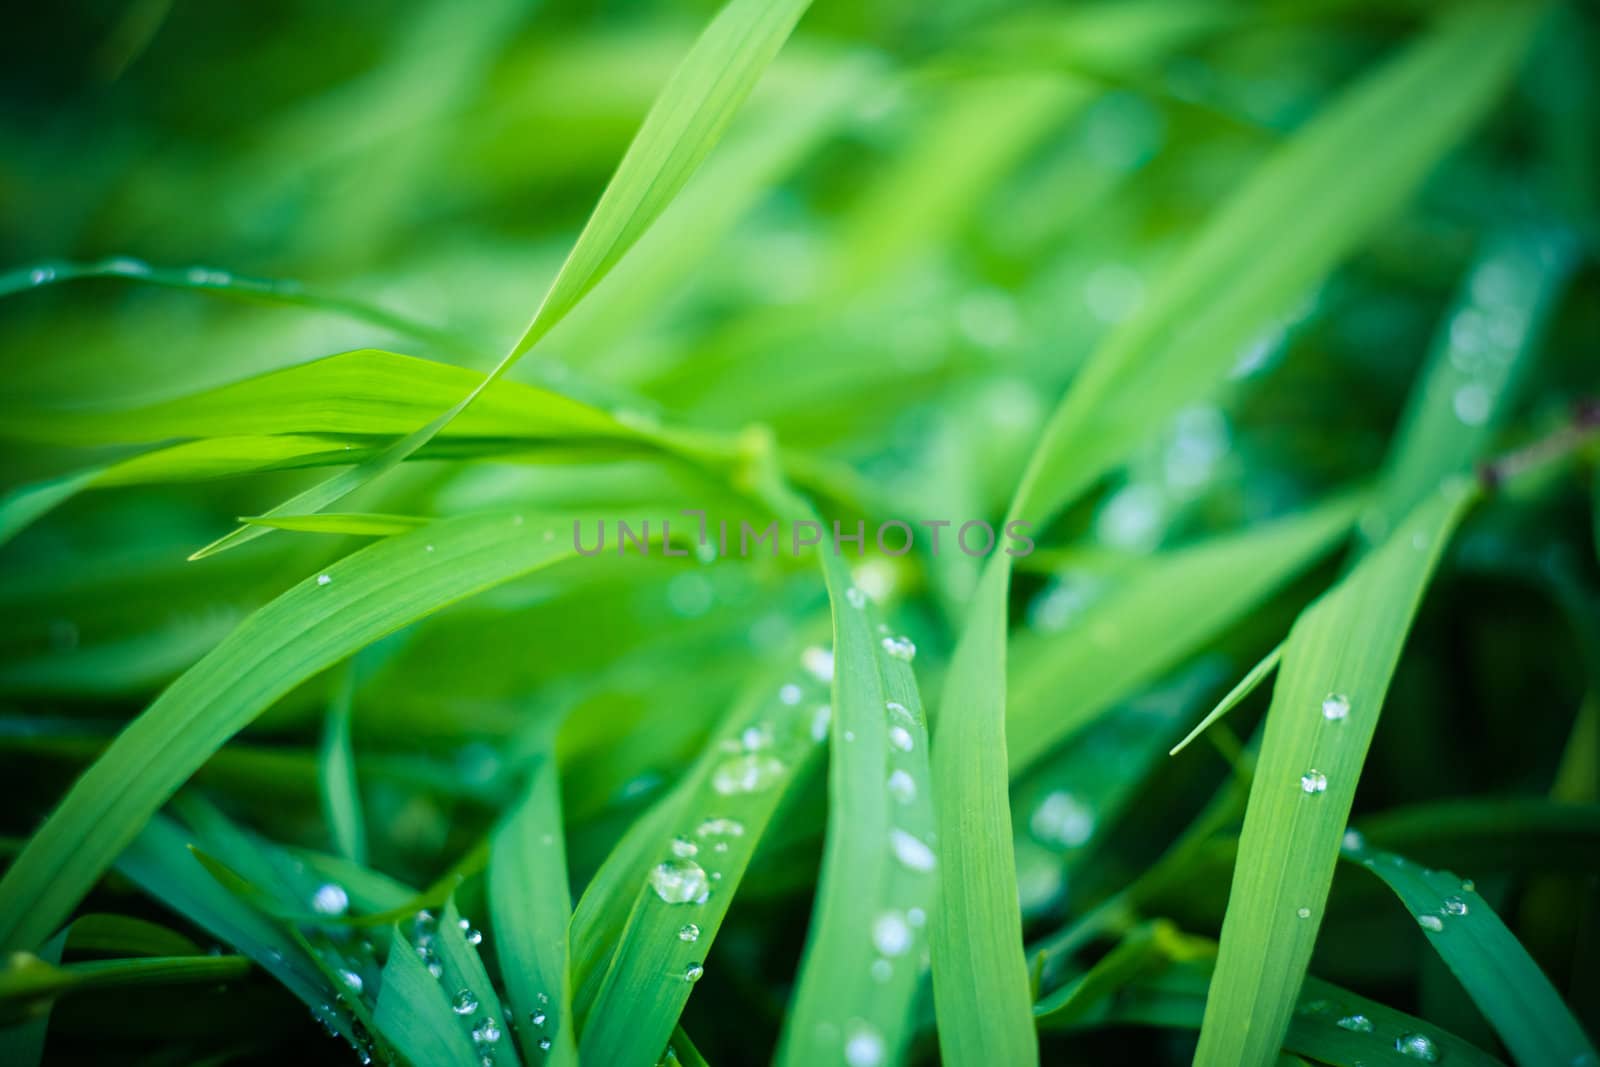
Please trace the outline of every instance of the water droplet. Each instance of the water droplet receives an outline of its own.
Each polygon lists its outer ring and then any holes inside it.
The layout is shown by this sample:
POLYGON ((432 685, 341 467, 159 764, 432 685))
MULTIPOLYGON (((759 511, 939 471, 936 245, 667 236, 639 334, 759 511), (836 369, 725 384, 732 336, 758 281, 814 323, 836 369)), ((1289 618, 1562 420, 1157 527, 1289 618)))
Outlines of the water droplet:
POLYGON ((891 980, 893 973, 893 965, 886 959, 881 958, 874 961, 869 968, 869 974, 877 983, 884 984, 891 980))
POLYGON ((468 1015, 476 1011, 479 1005, 477 997, 468 988, 461 988, 452 999, 452 1009, 456 1015, 468 1015))
POLYGON ((467 944, 473 946, 479 946, 484 938, 482 932, 470 926, 463 931, 463 937, 467 944))
POLYGON ((852 585, 846 591, 846 599, 850 606, 858 610, 864 609, 868 600, 864 592, 857 587, 852 585))
POLYGON ((1319 794, 1325 791, 1328 785, 1326 775, 1315 769, 1311 769, 1301 776, 1300 783, 1302 791, 1308 794, 1319 794))
POLYGON ((910 663, 916 655, 916 648, 914 644, 909 638, 902 636, 890 636, 882 639, 881 644, 885 652, 892 657, 910 663))
POLYGON ((700 980, 704 973, 704 969, 701 964, 695 963, 690 965, 684 970, 683 978, 685 982, 692 984, 700 980))
POLYGON ((1342 721, 1348 716, 1350 709, 1349 699, 1341 693, 1330 693, 1323 700, 1321 706, 1323 717, 1330 721, 1342 721))
POLYGON ((772 738, 770 728, 765 724, 758 723, 744 728, 740 733, 737 750, 755 752, 772 746, 772 738))
POLYGON ((340 969, 336 972, 342 983, 354 993, 360 995, 364 989, 364 981, 358 973, 347 969, 340 969))
POLYGON ((884 956, 893 957, 901 955, 910 948, 912 937, 910 926, 902 914, 895 911, 888 911, 878 916, 873 925, 872 936, 874 945, 884 956))
POLYGON ((1066 791, 1058 790, 1048 793, 1031 815, 1029 825, 1034 837, 1042 842, 1073 848, 1084 845, 1094 832, 1094 817, 1092 811, 1066 791))
POLYGON ((902 865, 913 871, 924 872, 933 870, 936 864, 936 858, 931 848, 919 839, 903 830, 896 828, 890 830, 890 843, 893 854, 902 865))
POLYGON ((1424 915, 1417 916, 1418 924, 1425 929, 1432 932, 1439 932, 1443 930, 1443 922, 1437 915, 1424 915))
POLYGON ((696 831, 697 836, 704 837, 723 837, 742 836, 744 832, 744 825, 736 820, 725 818, 708 818, 702 822, 696 831))
POLYGON ((788 706, 798 705, 803 697, 803 692, 799 685, 790 683, 782 686, 779 691, 779 698, 782 703, 788 706))
POLYGON ((775 784, 786 772, 786 767, 781 761, 770 755, 747 753, 727 759, 713 770, 712 786, 719 794, 726 795, 761 792, 775 784))
POLYGON ((848 1067, 877 1067, 885 1060, 885 1043, 877 1032, 865 1023, 858 1023, 853 1026, 845 1044, 844 1054, 848 1067))
POLYGON ((824 704, 818 706, 814 711, 811 727, 811 735, 814 741, 820 743, 827 740, 831 718, 831 705, 824 704))
POLYGON ((502 1031, 491 1016, 485 1020, 472 1030, 472 1034, 474 1041, 480 1044, 495 1044, 502 1038, 502 1031))
POLYGON ((1369 1018, 1360 1013, 1340 1018, 1336 1025, 1348 1031, 1362 1033, 1369 1033, 1374 1031, 1374 1025, 1369 1018))
POLYGON ((699 848, 695 843, 679 836, 672 841, 671 849, 674 856, 681 858, 691 858, 698 854, 699 848))
POLYGON ((552 1041, 549 1037, 540 1039, 538 1046, 541 1051, 549 1051, 552 1047, 552 1041))
POLYGON ((530 1014, 529 1018, 532 1025, 537 1027, 541 1027, 545 1025, 547 1018, 547 1014, 541 1010, 536 1010, 530 1014))
POLYGON ((1439 1056, 1435 1043, 1426 1035, 1419 1033, 1408 1033, 1397 1038, 1395 1044, 1396 1051, 1403 1055, 1429 1063, 1438 1062, 1439 1056))
POLYGON ((347 912, 349 904, 348 895, 342 886, 335 883, 327 883, 320 886, 313 895, 312 904, 313 911, 321 915, 340 916, 347 912))
POLYGON ((1342 838, 1342 848, 1347 851, 1354 852, 1364 851, 1366 844, 1364 836, 1356 829, 1347 829, 1342 838))
POLYGON ((105 261, 102 268, 109 273, 131 276, 143 276, 150 272, 149 266, 141 261, 127 257, 117 257, 105 261))
POLYGON ((53 280, 56 276, 56 271, 52 268, 46 267, 42 267, 31 270, 30 277, 30 283, 34 285, 40 285, 53 280))
POLYGON ((709 897, 709 883, 705 870, 693 860, 675 859, 660 864, 651 870, 649 877, 650 884, 660 899, 669 904, 702 903, 709 897))
POLYGON ((1311 910, 1307 907, 1301 906, 1303 907, 1298 908, 1296 913, 1299 918, 1303 920, 1311 918, 1311 910))
POLYGON ((903 727, 897 725, 889 728, 888 733, 888 739, 893 747, 902 752, 911 752, 914 747, 914 740, 910 732, 903 727))
POLYGON ((893 798, 902 803, 909 803, 913 801, 918 793, 915 781, 909 773, 902 769, 898 769, 890 774, 887 785, 889 793, 893 798))
POLYGON ((1461 886, 1461 890, 1465 892, 1475 892, 1475 883, 1472 879, 1462 880, 1461 886))
POLYGON ((1445 914, 1453 916, 1465 916, 1469 910, 1467 903, 1457 896, 1450 896, 1443 901, 1442 909, 1445 914))
POLYGON ((540 992, 536 997, 537 1002, 541 1005, 549 1005, 549 998, 548 994, 540 992))
POLYGON ((1459 387, 1453 397, 1452 403, 1455 414, 1462 423, 1473 426, 1483 425, 1488 419, 1492 403, 1492 397, 1488 389, 1481 384, 1471 383, 1459 387))
POLYGON ((915 717, 905 705, 896 701, 886 701, 885 709, 891 719, 899 723, 910 724, 915 724, 915 717))
POLYGON ((831 651, 817 646, 809 646, 802 652, 801 661, 803 668, 820 682, 831 682, 834 674, 834 656, 831 651))
POLYGON ((678 937, 680 941, 691 943, 696 942, 700 935, 700 929, 698 925, 694 923, 689 923, 681 927, 678 933, 678 937))

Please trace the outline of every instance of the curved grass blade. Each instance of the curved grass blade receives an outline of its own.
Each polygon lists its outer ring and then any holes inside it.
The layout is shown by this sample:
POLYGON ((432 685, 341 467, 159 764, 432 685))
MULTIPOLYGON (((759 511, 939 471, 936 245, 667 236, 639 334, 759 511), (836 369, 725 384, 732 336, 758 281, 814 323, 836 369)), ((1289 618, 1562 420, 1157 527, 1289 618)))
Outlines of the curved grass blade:
POLYGON ((0 1024, 14 1024, 39 1011, 46 1010, 56 999, 71 992, 131 986, 183 984, 210 984, 242 976, 249 971, 250 961, 242 955, 153 957, 88 961, 53 965, 29 954, 16 954, 0 974, 0 1024))
POLYGON ((355 864, 366 864, 366 833, 351 741, 351 722, 355 672, 347 667, 326 713, 319 763, 319 773, 324 814, 340 854, 355 864))
MULTIPOLYGON (((1499 1067, 1499 1061, 1464 1040, 1436 1026, 1313 977, 1308 977, 1283 1040, 1283 1048, 1335 1067, 1415 1067, 1419 1058, 1400 1049, 1399 1042, 1408 1036, 1427 1035, 1440 1062, 1485 1067, 1499 1067)), ((1076 1025, 1142 1025, 1188 1029, 1200 1027, 1212 963, 1211 959, 1181 962, 1154 976, 1138 979, 1076 1025)))
POLYGON ((560 791, 555 761, 548 756, 540 758, 530 770, 525 793, 494 833, 488 865, 488 900, 500 971, 515 1020, 518 1038, 528 1062, 571 1065, 577 1062, 571 999, 568 935, 572 905, 566 863, 560 791))
POLYGON ((1596 1051, 1544 973, 1472 885, 1447 871, 1424 869, 1395 854, 1364 848, 1346 848, 1344 854, 1384 881, 1417 920, 1426 938, 1475 1002, 1520 1065, 1600 1063, 1596 1051))
POLYGON ((481 347, 454 333, 372 304, 351 299, 294 281, 254 278, 206 267, 160 268, 126 257, 114 257, 90 263, 47 261, 0 274, 0 298, 48 285, 86 279, 118 279, 257 302, 337 314, 428 343, 444 351, 470 358, 483 354, 481 347))
POLYGON ((223 743, 285 692, 380 637, 469 595, 571 556, 573 545, 553 520, 523 522, 520 516, 478 515, 440 523, 369 546, 294 587, 249 617, 222 643, 172 685, 130 725, 80 779, 0 881, 0 945, 14 948, 38 944, 59 924, 165 800, 223 743))
POLYGON ((1362 500, 1348 493, 1297 514, 1156 556, 1106 596, 1088 606, 1065 633, 1015 641, 1009 655, 1020 664, 1011 676, 1007 728, 1007 750, 1013 775, 1074 734, 1112 703, 1179 663, 1336 545, 1353 521, 1362 500), (1183 590, 1182 611, 1174 611, 1174 590, 1183 590))
POLYGON ((433 977, 411 944, 396 925, 392 930, 388 957, 382 972, 373 1021, 384 1037, 416 1067, 482 1067, 477 1051, 454 1013, 448 996, 438 980, 433 977))
POLYGON ((323 1019, 354 1043, 355 1033, 350 1017, 344 1012, 327 1013, 325 1006, 333 1002, 334 990, 298 942, 277 925, 224 888, 203 867, 189 847, 191 835, 172 820, 159 815, 150 819, 117 861, 117 869, 146 892, 252 960, 323 1019))
POLYGON ((628 835, 586 890, 573 924, 575 1010, 581 1026, 580 1058, 586 1062, 653 1065, 665 1048, 754 852, 777 807, 818 748, 817 710, 824 699, 817 677, 786 664, 779 681, 764 676, 735 708, 681 784, 637 824, 650 832, 628 835), (605 941, 616 947, 604 960, 605 941))
POLYGON ((922 931, 931 913, 937 915, 933 803, 926 723, 911 663, 915 647, 875 622, 875 615, 827 536, 819 548, 831 602, 835 653, 828 826, 812 921, 790 1010, 781 1036, 777 1062, 788 1065, 824 1062, 899 1063, 911 1034, 911 1009, 922 975, 922 931))
MULTIPOLYGON (((361 349, 331 355, 185 396, 131 408, 8 409, 0 420, 0 434, 33 442, 81 446, 153 442, 179 438, 210 438, 286 434, 394 435, 404 433, 479 382, 480 376, 465 368, 376 349, 361 349)), ((628 429, 604 411, 554 391, 522 383, 502 380, 485 389, 477 404, 444 432, 445 436, 544 438, 575 436, 629 435, 628 429)))
MULTIPOLYGON (((498 364, 453 407, 371 458, 271 509, 267 515, 317 512, 398 465, 445 429, 561 320, 593 288, 651 225, 713 148, 765 68, 788 37, 811 0, 730 0, 698 39, 654 103, 564 263, 520 338, 498 364)), ((270 526, 243 526, 196 553, 196 559, 232 548, 270 532, 270 526)))
POLYGON ((1444 545, 1475 494, 1455 483, 1424 501, 1386 542, 1298 619, 1286 643, 1251 790, 1196 1064, 1266 1064, 1276 1056, 1308 963, 1359 776, 1406 633, 1444 545))

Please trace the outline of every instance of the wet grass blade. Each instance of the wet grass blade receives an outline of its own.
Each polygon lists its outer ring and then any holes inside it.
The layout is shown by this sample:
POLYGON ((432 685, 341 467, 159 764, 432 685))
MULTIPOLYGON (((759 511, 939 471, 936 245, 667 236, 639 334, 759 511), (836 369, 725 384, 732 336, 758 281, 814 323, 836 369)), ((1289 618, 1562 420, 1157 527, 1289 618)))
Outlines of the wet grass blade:
POLYGON ((366 864, 366 833, 351 741, 351 722, 355 671, 347 668, 326 714, 319 764, 324 813, 339 853, 355 864, 366 864))
POLYGON ((445 903, 431 940, 432 959, 440 965, 442 987, 450 996, 456 1026, 467 1032, 480 1055, 487 1055, 507 1067, 517 1067, 520 1063, 514 1043, 509 1039, 506 1014, 476 947, 483 940, 483 933, 460 915, 453 898, 445 903))
POLYGON ((585 1062, 654 1065, 666 1047, 759 842, 780 802, 818 748, 818 710, 826 699, 818 677, 797 665, 784 665, 776 678, 764 674, 727 718, 679 786, 639 820, 586 890, 573 925, 574 981, 581 1032, 579 1054, 585 1062))
POLYGON ((477 1051, 452 1009, 449 997, 438 980, 432 976, 413 946, 396 925, 392 930, 389 953, 382 972, 374 1016, 374 1022, 390 1043, 417 1067, 481 1067, 477 1051))
POLYGON ((1474 1001, 1520 1065, 1600 1063, 1593 1046, 1549 980, 1514 935, 1476 891, 1474 884, 1447 871, 1422 868, 1392 853, 1359 847, 1345 849, 1345 855, 1381 879, 1399 898, 1415 918, 1429 942, 1474 1001))
MULTIPOLYGON (((1420 1059, 1410 1051, 1402 1051, 1401 1040, 1417 1034, 1428 1034, 1440 1063, 1499 1067, 1499 1061, 1462 1039, 1424 1021, 1316 978, 1307 978, 1283 1041, 1283 1049, 1338 1067, 1415 1067, 1420 1059)), ((1212 963, 1211 959, 1182 962, 1163 972, 1124 987, 1117 998, 1087 1016, 1079 1025, 1142 1025, 1195 1030, 1201 1022, 1212 963)))
POLYGON ((378 638, 466 596, 572 555, 571 540, 548 519, 551 540, 544 539, 545 526, 508 515, 479 515, 446 522, 371 545, 291 589, 258 611, 161 695, 81 777, 0 881, 0 944, 13 948, 37 945, 54 930, 166 799, 218 748, 282 694, 378 638))
POLYGON ((351 299, 291 280, 251 278, 207 267, 159 268, 125 257, 114 257, 91 263, 48 261, 0 273, 0 298, 48 285, 87 279, 117 279, 249 301, 337 314, 434 345, 441 350, 469 358, 481 355, 484 350, 464 337, 370 303, 351 299))
POLYGON ((488 869, 488 900, 501 976, 516 1023, 515 1031, 527 1062, 569 1065, 577 1063, 569 965, 568 931, 572 907, 567 872, 560 791, 555 762, 549 756, 539 758, 530 771, 525 793, 493 834, 488 869))
POLYGON ((776 1059, 781 1065, 827 1062, 892 1063, 900 1061, 911 1033, 911 1007, 921 980, 924 928, 935 908, 937 854, 926 723, 911 663, 915 647, 882 625, 826 535, 819 551, 832 605, 834 660, 827 830, 821 871, 801 968, 776 1059))
POLYGON ((1170 750, 1169 755, 1176 755, 1246 698, 1277 669, 1282 657, 1284 645, 1280 642, 1250 670, 1182 740, 1170 750))
MULTIPOLYGON (((1477 5, 1451 14, 1423 41, 1346 92, 1267 161, 1207 226, 1166 278, 1148 305, 1098 349, 1055 411, 1028 465, 1006 518, 1042 522, 1100 478, 1166 415, 1212 391, 1241 352, 1397 208, 1496 97, 1525 49, 1538 13, 1533 8, 1477 5)), ((934 755, 940 834, 947 851, 934 944, 934 979, 944 1057, 961 1064, 994 1058, 1020 1063, 1035 1062, 1010 834, 1004 730, 1007 597, 1011 559, 993 556, 980 582, 946 682, 934 755)))
POLYGON ((1474 494, 1457 483, 1427 498, 1380 548, 1299 617, 1286 643, 1251 790, 1196 1064, 1266 1064, 1276 1056, 1310 957, 1354 794, 1394 667, 1419 601, 1444 546, 1474 494))
POLYGON ((1011 676, 1006 748, 1014 774, 1069 738, 1110 705, 1180 663, 1337 544, 1352 522, 1363 499, 1345 494, 1301 513, 1155 556, 1103 598, 1087 606, 1064 633, 1016 638, 1009 656, 1019 664, 1011 676), (1174 612, 1172 590, 1184 589, 1183 610, 1174 612))

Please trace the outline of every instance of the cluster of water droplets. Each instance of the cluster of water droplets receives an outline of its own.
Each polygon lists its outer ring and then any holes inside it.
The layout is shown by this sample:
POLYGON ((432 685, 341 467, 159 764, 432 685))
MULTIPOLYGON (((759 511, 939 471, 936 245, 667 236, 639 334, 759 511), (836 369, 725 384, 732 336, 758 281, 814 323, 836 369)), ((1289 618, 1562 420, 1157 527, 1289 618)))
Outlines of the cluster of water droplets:
MULTIPOLYGON (((1317 999, 1303 1004, 1297 1008, 1297 1014, 1317 1016, 1335 1016, 1334 1025, 1348 1032, 1358 1034, 1376 1034, 1377 1026, 1372 1019, 1360 1011, 1346 1012, 1327 1000, 1317 999)), ((1393 1048, 1400 1056, 1432 1064, 1439 1061, 1440 1053, 1436 1043, 1432 1038, 1422 1032, 1403 1032, 1394 1039, 1393 1048)))

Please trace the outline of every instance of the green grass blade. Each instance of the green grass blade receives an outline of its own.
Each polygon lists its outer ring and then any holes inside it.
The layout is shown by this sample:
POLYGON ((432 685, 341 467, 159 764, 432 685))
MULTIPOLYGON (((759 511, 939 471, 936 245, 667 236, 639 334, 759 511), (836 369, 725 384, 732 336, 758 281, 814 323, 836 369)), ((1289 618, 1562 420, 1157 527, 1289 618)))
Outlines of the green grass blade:
POLYGON ((1105 708, 1180 663, 1337 544, 1354 520, 1361 499, 1345 494, 1300 513, 1155 556, 1119 586, 1084 609, 1065 633, 1015 639, 1009 653, 1014 662, 1007 722, 1007 748, 1013 775, 1071 736, 1105 708), (1185 590, 1182 606, 1174 611, 1174 589, 1185 590))
POLYGON ((319 763, 319 772, 324 813, 339 853, 355 864, 366 864, 366 834, 351 738, 351 723, 355 672, 347 667, 326 713, 319 763))
POLYGON ((875 614, 826 536, 819 550, 831 600, 835 657, 829 780, 829 818, 822 866, 804 956, 776 1060, 781 1064, 837 1062, 878 1064, 900 1062, 911 1033, 911 1006, 921 979, 923 929, 934 906, 937 885, 933 803, 926 724, 911 662, 915 647, 875 622, 875 614))
POLYGON ((0 274, 0 298, 48 285, 86 279, 117 279, 256 302, 337 314, 434 345, 439 349, 470 358, 482 354, 482 348, 458 335, 370 303, 351 299, 291 280, 253 278, 207 267, 159 268, 122 256, 89 263, 46 261, 0 274))
MULTIPOLYGON (((521 338, 485 378, 448 410, 371 458, 269 510, 268 516, 319 511, 397 466, 444 430, 562 319, 642 235, 684 185, 715 144, 811 0, 731 0, 711 22, 661 92, 521 338)), ((270 526, 243 526, 194 554, 199 559, 232 548, 270 532, 270 526)))
POLYGON ((1251 790, 1196 1064, 1266 1064, 1276 1056, 1309 960, 1359 776, 1406 633, 1436 562, 1473 494, 1458 483, 1435 493, 1412 513, 1391 538, 1298 619, 1286 643, 1251 790))
POLYGON ((166 690, 81 777, 0 881, 0 943, 13 948, 38 944, 55 929, 156 810, 213 752, 282 694, 380 637, 464 597, 572 555, 567 529, 548 519, 549 542, 542 535, 546 525, 505 515, 480 515, 454 520, 373 544, 299 584, 248 618, 234 633, 166 690))
POLYGON ((581 1023, 580 1058, 589 1063, 654 1064, 665 1048, 761 838, 788 789, 818 749, 817 715, 826 698, 819 679, 797 665, 784 665, 777 680, 764 675, 728 717, 680 786, 637 824, 649 832, 628 836, 617 850, 617 862, 608 861, 584 895, 573 929, 577 1013, 581 1023), (615 946, 599 974, 595 941, 609 941, 615 946))
POLYGON ((318 513, 298 516, 262 517, 241 517, 241 522, 258 523, 287 531, 381 537, 407 532, 427 524, 430 520, 426 517, 390 514, 364 513, 318 513))
POLYGON ((1292 308, 1319 279, 1374 232, 1495 101, 1527 48, 1540 9, 1534 5, 1481 3, 1453 10, 1420 42, 1350 88, 1273 155, 1211 221, 1165 278, 1147 306, 1097 350, 1052 418, 1028 468, 1013 511, 1023 518, 1045 518, 1092 484, 1165 414, 1204 395, 1229 370, 1245 346, 1292 308))
POLYGON ((657 98, 548 292, 505 361, 507 365, 531 349, 613 267, 674 198, 709 153, 809 5, 810 0, 731 0, 713 19, 657 98))
POLYGON ((524 1056, 531 1063, 573 1064, 577 1062, 569 967, 568 931, 572 907, 567 873, 560 791, 555 762, 548 756, 540 758, 531 770, 524 795, 493 834, 488 869, 488 900, 500 970, 524 1056))
POLYGON ((1512 933, 1470 883, 1447 871, 1422 868, 1392 853, 1360 848, 1345 850, 1345 854, 1385 882, 1417 920, 1426 938, 1474 1001, 1520 1065, 1600 1063, 1593 1046, 1549 980, 1512 933))
POLYGON ((1024 954, 1007 783, 1010 778, 1005 733, 1006 604, 1010 570, 1008 557, 995 556, 983 572, 944 684, 933 756, 938 836, 942 854, 939 900, 931 940, 933 978, 941 1052, 946 1062, 961 1066, 989 1061, 1023 1065, 1039 1062, 1031 1009, 1031 985, 1024 954))
POLYGON ((241 955, 154 957, 89 961, 57 965, 48 964, 34 956, 16 956, 0 974, 0 1021, 14 1025, 66 994, 77 991, 135 986, 177 984, 209 984, 243 976, 249 969, 250 961, 241 955))
POLYGON ((415 1067, 481 1067, 478 1054, 471 1040, 453 1011, 449 997, 444 988, 430 973, 413 946, 395 925, 392 932, 388 957, 382 973, 373 1020, 387 1040, 415 1067))
POLYGON ((1390 448, 1390 460, 1369 513, 1363 516, 1361 529, 1368 541, 1378 540, 1444 477, 1466 472, 1487 448, 1535 354, 1574 263, 1573 248, 1559 235, 1528 228, 1492 237, 1469 269, 1455 301, 1443 320, 1390 448))
POLYGON ((1176 755, 1251 694, 1268 677, 1276 670, 1281 660, 1284 646, 1281 641, 1250 670, 1182 740, 1170 750, 1169 755, 1176 755))
MULTIPOLYGON (((34 408, 10 406, 0 418, 0 435, 32 442, 79 446, 153 442, 179 438, 207 438, 287 434, 403 435, 482 381, 472 370, 377 349, 361 349, 332 355, 177 398, 128 408, 34 408)), ((543 439, 574 436, 629 435, 627 430, 608 413, 552 390, 501 379, 485 390, 476 403, 441 433, 449 437, 510 437, 543 439)))
MULTIPOLYGON (((1290 1051, 1338 1067, 1414 1067, 1420 1060, 1398 1048, 1401 1038, 1425 1033, 1438 1052, 1438 1063, 1499 1067, 1499 1061, 1466 1041, 1434 1025, 1316 978, 1308 978, 1297 1002, 1282 1046, 1290 1051)), ((1164 972, 1124 987, 1118 998, 1087 1018, 1082 1025, 1142 1025, 1195 1030, 1201 1022, 1212 961, 1198 959, 1177 964, 1164 972)))
POLYGON ((457 1026, 467 1031, 480 1055, 490 1055, 497 1064, 514 1067, 520 1064, 515 1045, 509 1036, 508 1018, 502 1008, 499 997, 476 948, 484 934, 460 915, 452 897, 445 905, 432 938, 433 958, 441 965, 443 989, 450 995, 457 1026))

